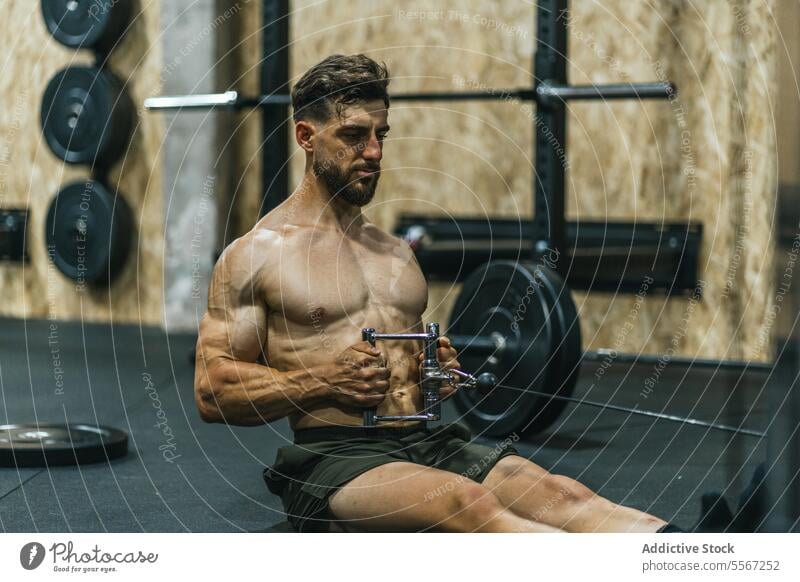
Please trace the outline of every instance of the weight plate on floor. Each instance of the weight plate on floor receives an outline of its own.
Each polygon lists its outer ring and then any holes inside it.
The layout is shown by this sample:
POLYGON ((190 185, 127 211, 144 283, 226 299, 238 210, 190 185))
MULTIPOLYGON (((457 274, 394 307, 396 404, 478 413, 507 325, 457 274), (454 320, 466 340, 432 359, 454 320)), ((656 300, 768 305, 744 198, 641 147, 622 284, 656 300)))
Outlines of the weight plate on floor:
POLYGON ((109 427, 84 424, 12 424, 0 426, 0 466, 11 467, 29 467, 84 464, 101 462, 126 456, 128 448, 128 435, 123 431, 109 427))
POLYGON ((46 26, 51 35, 63 45, 74 49, 85 48, 107 52, 113 49, 125 32, 130 22, 132 4, 130 0, 42 0, 41 5, 42 14, 46 26))
POLYGON ((552 352, 554 329, 550 314, 553 307, 548 294, 544 292, 536 274, 536 265, 524 262, 495 261, 482 266, 467 278, 451 312, 449 334, 488 336, 496 333, 506 339, 506 349, 489 357, 471 354, 466 347, 458 356, 464 369, 476 374, 489 371, 497 376, 500 384, 517 387, 521 390, 496 389, 485 397, 473 390, 458 390, 452 398, 459 411, 479 433, 489 436, 496 436, 539 431, 552 422, 552 407, 563 408, 562 403, 552 402, 548 405, 545 398, 524 390, 549 391, 547 364, 552 352))
POLYGON ((62 189, 52 201, 48 211, 46 223, 46 238, 48 255, 59 270, 73 280, 95 286, 109 285, 123 268, 130 249, 133 233, 133 221, 130 210, 121 195, 113 196, 101 182, 91 180, 84 182, 75 182, 62 189))
POLYGON ((60 71, 49 82, 42 99, 40 119, 45 140, 52 152, 67 163, 95 165, 107 167, 119 160, 126 150, 134 128, 135 112, 133 104, 120 81, 110 71, 95 67, 74 66, 60 71))

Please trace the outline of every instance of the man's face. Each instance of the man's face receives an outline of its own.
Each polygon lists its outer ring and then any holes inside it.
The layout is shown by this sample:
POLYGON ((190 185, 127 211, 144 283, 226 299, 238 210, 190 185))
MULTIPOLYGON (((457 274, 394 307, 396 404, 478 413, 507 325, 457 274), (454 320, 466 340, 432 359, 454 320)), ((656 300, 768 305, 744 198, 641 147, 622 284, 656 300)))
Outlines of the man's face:
POLYGON ((377 100, 350 106, 344 109, 341 117, 334 116, 317 132, 313 157, 313 170, 326 185, 332 196, 341 199, 354 206, 363 206, 370 202, 374 196, 380 174, 380 165, 384 138, 389 130, 387 121, 388 113, 382 100, 377 100))

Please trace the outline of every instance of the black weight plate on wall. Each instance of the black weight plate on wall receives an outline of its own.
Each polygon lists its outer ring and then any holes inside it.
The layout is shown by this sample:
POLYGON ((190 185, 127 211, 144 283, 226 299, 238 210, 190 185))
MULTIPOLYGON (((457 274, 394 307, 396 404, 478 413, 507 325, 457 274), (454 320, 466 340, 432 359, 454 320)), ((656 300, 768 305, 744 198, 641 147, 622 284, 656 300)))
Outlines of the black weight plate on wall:
POLYGON ((130 0, 41 0, 42 15, 47 29, 56 40, 68 48, 77 49, 84 48, 107 52, 113 49, 125 32, 130 22, 132 11, 132 4, 130 0))
POLYGON ((109 285, 124 267, 133 236, 133 221, 130 210, 122 196, 114 196, 101 182, 91 180, 84 182, 75 182, 63 188, 51 202, 46 221, 46 238, 48 255, 59 270, 73 280, 95 286, 109 285))
POLYGON ((126 151, 134 128, 135 112, 132 101, 124 90, 122 82, 109 71, 95 67, 76 66, 60 70, 49 82, 42 98, 40 121, 45 140, 52 152, 60 159, 72 164, 83 164, 107 167, 119 160, 126 151))

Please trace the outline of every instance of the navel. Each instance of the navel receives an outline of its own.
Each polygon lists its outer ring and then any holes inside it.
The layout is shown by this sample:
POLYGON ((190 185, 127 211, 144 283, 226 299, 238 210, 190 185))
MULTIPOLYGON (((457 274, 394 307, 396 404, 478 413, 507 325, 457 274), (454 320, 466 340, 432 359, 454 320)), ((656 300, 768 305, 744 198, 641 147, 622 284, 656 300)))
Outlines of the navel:
POLYGON ((309 314, 311 321, 315 323, 320 321, 324 318, 326 314, 326 310, 322 307, 318 307, 310 309, 309 314))

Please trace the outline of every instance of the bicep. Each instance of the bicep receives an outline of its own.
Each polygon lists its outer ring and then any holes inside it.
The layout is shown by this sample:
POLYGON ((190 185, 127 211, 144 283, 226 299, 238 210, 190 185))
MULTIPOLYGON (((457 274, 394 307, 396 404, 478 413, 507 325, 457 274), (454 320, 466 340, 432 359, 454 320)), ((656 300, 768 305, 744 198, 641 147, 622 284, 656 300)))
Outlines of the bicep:
POLYGON ((209 313, 201 320, 199 341, 203 357, 207 360, 219 357, 241 361, 255 362, 262 357, 262 352, 266 350, 267 340, 266 309, 253 305, 226 310, 220 313, 209 313))
POLYGON ((224 265, 215 270, 209 292, 208 312, 201 322, 199 338, 203 355, 206 360, 219 357, 241 361, 256 362, 266 349, 268 339, 267 332, 267 315, 268 309, 260 294, 251 282, 252 278, 246 276, 237 281, 236 273, 224 265))

